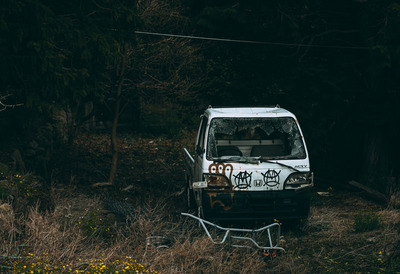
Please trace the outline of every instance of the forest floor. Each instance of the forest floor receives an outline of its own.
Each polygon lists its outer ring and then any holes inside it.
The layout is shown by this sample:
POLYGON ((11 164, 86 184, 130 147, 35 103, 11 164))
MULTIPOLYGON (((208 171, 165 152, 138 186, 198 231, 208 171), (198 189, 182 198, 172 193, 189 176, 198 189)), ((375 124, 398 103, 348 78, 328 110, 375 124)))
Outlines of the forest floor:
POLYGON ((40 187, 32 174, 21 174, 3 175, 2 182, 8 181, 9 193, 13 193, 11 180, 25 186, 23 196, 20 188, 12 201, 2 198, 0 209, 0 230, 3 268, 26 272, 105 273, 143 273, 148 271, 162 273, 254 273, 287 272, 292 273, 339 272, 400 273, 400 210, 372 201, 357 189, 317 186, 313 194, 310 215, 307 221, 294 227, 289 223, 283 223, 280 244, 286 251, 272 259, 261 255, 257 250, 236 248, 226 245, 213 244, 196 221, 179 214, 188 211, 185 201, 182 155, 184 147, 193 148, 194 133, 185 132, 173 138, 136 136, 127 134, 120 137, 120 161, 116 186, 93 186, 107 180, 110 161, 110 149, 108 136, 101 134, 81 135, 76 141, 53 165, 51 184, 36 196, 46 196, 49 206, 41 209, 40 205, 24 202, 40 187), (24 251, 18 252, 22 246, 24 251))

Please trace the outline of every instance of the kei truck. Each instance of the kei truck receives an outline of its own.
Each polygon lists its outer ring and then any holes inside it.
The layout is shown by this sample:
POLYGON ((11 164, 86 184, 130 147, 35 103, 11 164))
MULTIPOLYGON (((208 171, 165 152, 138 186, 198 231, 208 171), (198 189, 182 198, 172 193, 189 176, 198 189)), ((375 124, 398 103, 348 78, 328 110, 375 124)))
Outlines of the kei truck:
POLYGON ((307 218, 309 213, 311 193, 313 185, 313 174, 310 169, 310 163, 305 141, 298 122, 294 114, 278 106, 274 107, 238 108, 214 108, 210 106, 201 116, 199 128, 195 145, 194 156, 184 149, 185 168, 185 175, 187 186, 188 205, 196 210, 199 217, 211 220, 277 220, 292 219, 299 220, 307 218))

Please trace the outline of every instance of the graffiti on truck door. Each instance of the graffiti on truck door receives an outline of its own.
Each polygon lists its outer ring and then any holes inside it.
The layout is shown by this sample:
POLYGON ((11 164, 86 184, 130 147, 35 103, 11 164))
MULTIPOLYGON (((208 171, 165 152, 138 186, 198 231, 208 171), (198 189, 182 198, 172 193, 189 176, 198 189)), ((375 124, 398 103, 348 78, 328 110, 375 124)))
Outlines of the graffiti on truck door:
MULTIPOLYGON (((220 174, 226 176, 229 180, 231 182, 232 173, 233 171, 233 166, 230 164, 218 163, 214 163, 209 165, 209 173, 214 174, 220 174)), ((230 210, 231 208, 232 203, 233 199, 233 193, 230 194, 230 199, 227 199, 223 201, 222 202, 218 196, 218 193, 213 192, 209 192, 208 194, 210 199, 210 207, 212 208, 216 205, 220 205, 223 209, 224 210, 230 210)))

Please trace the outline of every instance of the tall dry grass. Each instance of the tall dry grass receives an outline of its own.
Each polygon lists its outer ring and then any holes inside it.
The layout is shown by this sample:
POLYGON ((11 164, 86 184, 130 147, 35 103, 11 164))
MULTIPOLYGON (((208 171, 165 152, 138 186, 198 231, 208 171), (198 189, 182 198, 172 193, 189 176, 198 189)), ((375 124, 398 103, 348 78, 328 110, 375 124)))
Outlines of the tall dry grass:
MULTIPOLYGON (((59 195, 55 199, 54 210, 41 212, 38 206, 28 207, 26 213, 19 216, 13 212, 11 205, 3 206, 7 209, 0 212, 0 233, 2 237, 1 248, 3 255, 14 255, 18 244, 24 244, 24 252, 18 255, 22 257, 27 256, 33 259, 44 260, 47 265, 60 268, 67 265, 70 272, 88 269, 90 265, 99 264, 111 265, 128 258, 133 258, 149 269, 164 273, 258 273, 267 271, 266 264, 260 254, 252 250, 240 250, 224 245, 215 245, 207 237, 197 223, 187 218, 175 215, 171 215, 165 201, 154 202, 137 209, 123 221, 115 221, 113 225, 114 233, 112 238, 105 238, 103 234, 89 233, 82 227, 86 214, 91 210, 99 211, 98 219, 106 221, 111 213, 104 209, 100 200, 86 196, 59 195), (163 242, 152 241, 153 237, 162 237, 163 242)), ((101 229, 101 223, 97 223, 97 229, 101 229)))
POLYGON ((2 250, 2 253, 9 254, 16 252, 17 244, 19 237, 22 233, 22 223, 20 219, 16 216, 12 207, 9 203, 4 203, 0 205, 0 250, 2 250))
MULTIPOLYGON (((135 259, 140 265, 146 265, 139 271, 152 270, 162 273, 269 273, 282 272, 287 273, 334 272, 393 271, 399 266, 397 250, 400 242, 400 213, 397 209, 377 207, 361 198, 349 194, 323 200, 319 204, 312 206, 308 221, 300 227, 292 228, 284 222, 282 234, 284 238, 282 245, 287 251, 273 260, 266 260, 256 250, 234 248, 228 245, 217 245, 211 242, 195 220, 172 213, 176 201, 172 201, 170 197, 149 197, 145 204, 136 206, 132 211, 120 210, 120 212, 131 212, 128 216, 121 216, 107 208, 99 197, 84 195, 72 190, 54 190, 49 193, 53 206, 44 210, 37 204, 29 205, 25 208, 15 207, 12 201, 2 201, 0 205, 0 249, 2 255, 11 257, 17 253, 19 247, 24 248, 24 252, 19 253, 21 260, 8 260, 22 263, 13 267, 16 273, 29 263, 50 268, 55 274, 60 268, 65 272, 87 271, 85 273, 109 273, 133 264, 135 259), (375 215, 379 217, 380 228, 358 233, 354 230, 355 218, 362 209, 373 210, 375 215)), ((120 208, 125 205, 119 202, 120 208)))

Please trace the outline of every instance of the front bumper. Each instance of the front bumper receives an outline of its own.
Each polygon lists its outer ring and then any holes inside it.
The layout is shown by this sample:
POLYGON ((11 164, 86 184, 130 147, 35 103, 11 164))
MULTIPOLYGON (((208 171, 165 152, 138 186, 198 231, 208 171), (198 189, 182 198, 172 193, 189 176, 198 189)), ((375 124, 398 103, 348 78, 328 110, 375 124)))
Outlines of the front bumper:
POLYGON ((219 191, 203 190, 202 197, 202 207, 205 218, 217 220, 272 220, 276 219, 280 220, 289 219, 304 219, 308 217, 310 205, 311 193, 311 189, 309 188, 302 191, 289 190, 275 191, 219 191))

